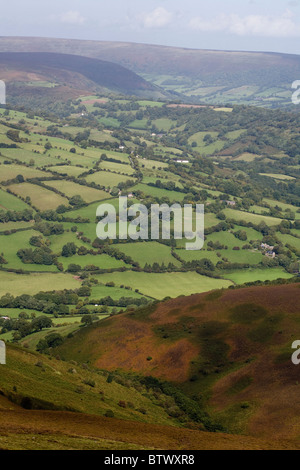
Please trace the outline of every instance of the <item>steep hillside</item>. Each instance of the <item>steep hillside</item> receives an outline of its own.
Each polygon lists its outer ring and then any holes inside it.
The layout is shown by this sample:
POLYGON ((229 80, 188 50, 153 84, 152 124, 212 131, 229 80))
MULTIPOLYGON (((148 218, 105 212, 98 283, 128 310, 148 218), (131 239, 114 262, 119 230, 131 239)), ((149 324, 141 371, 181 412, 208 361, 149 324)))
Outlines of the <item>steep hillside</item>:
POLYGON ((57 357, 53 358, 8 344, 7 349, 7 365, 1 366, 0 385, 0 410, 40 410, 63 411, 101 416, 108 416, 126 420, 157 424, 179 426, 180 422, 175 418, 171 417, 162 405, 163 401, 168 399, 171 405, 171 399, 163 395, 154 403, 151 389, 146 395, 146 388, 138 381, 130 380, 130 378, 119 374, 111 378, 106 371, 95 371, 88 364, 71 362, 67 363, 62 361, 57 357))
POLYGON ((248 103, 273 107, 280 106, 285 106, 291 103, 291 84, 300 74, 300 59, 298 55, 294 55, 259 52, 213 51, 129 43, 40 38, 0 38, 0 48, 4 51, 32 51, 57 52, 81 55, 114 62, 122 65, 162 86, 166 90, 176 92, 193 102, 230 103, 248 103))
POLYGON ((34 103, 39 101, 40 97, 65 100, 93 92, 114 92, 129 95, 133 94, 144 97, 160 97, 165 96, 159 88, 150 84, 133 72, 120 65, 102 60, 88 58, 75 55, 51 53, 14 53, 0 52, 0 77, 7 83, 8 101, 19 105, 23 104, 24 98, 30 96, 34 103))
POLYGON ((138 372, 179 383, 184 392, 196 399, 210 411, 224 426, 232 431, 264 436, 271 435, 279 438, 296 437, 298 433, 296 423, 300 415, 300 403, 298 389, 299 369, 291 362, 292 342, 300 337, 299 317, 300 297, 298 284, 246 288, 234 290, 215 291, 211 293, 179 298, 158 304, 157 306, 123 314, 87 328, 66 341, 59 349, 60 354, 68 359, 89 360, 97 367, 111 370, 118 369, 138 372))
POLYGON ((129 387, 129 379, 121 381, 122 376, 114 374, 112 380, 107 380, 108 374, 91 370, 87 365, 74 364, 43 356, 9 345, 7 352, 7 366, 1 366, 0 387, 0 450, 65 450, 69 449, 86 450, 108 450, 175 449, 179 450, 232 449, 299 449, 299 443, 293 440, 262 439, 246 436, 204 432, 196 424, 189 429, 183 428, 179 420, 170 416, 171 410, 175 410, 171 397, 162 394, 158 391, 134 382, 129 387), (166 410, 171 406, 169 416, 166 410), (130 406, 126 400, 133 402, 130 406))

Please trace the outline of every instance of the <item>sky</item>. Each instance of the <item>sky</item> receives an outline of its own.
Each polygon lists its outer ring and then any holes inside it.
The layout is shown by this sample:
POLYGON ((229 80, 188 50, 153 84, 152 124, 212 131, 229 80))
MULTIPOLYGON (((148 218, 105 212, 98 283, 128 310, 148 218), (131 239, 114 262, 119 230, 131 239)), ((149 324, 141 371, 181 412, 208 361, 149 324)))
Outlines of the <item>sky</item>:
POLYGON ((300 54, 300 0, 148 0, 10 0, 1 5, 1 36, 34 36, 132 42, 164 45, 200 49, 268 51, 300 54))

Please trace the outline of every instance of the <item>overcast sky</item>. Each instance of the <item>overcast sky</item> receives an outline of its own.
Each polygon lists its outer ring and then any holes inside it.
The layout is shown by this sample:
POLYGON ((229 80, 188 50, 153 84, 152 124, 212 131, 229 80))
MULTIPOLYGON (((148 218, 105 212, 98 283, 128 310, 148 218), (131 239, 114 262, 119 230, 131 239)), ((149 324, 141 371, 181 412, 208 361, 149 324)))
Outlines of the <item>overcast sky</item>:
POLYGON ((233 50, 257 50, 295 53, 300 54, 300 0, 156 0, 10 0, 1 5, 1 36, 35 36, 69 38, 137 42, 194 48, 233 50))

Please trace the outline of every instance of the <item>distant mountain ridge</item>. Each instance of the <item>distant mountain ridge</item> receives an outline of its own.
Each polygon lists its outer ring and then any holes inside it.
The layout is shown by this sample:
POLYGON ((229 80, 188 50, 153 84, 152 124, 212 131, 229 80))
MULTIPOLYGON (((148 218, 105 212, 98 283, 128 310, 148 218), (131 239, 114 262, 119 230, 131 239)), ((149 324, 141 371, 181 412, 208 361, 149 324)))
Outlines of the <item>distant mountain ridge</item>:
POLYGON ((68 54, 73 54, 110 61, 121 65, 144 77, 153 83, 162 87, 167 91, 177 92, 189 101, 221 103, 230 102, 242 104, 261 104, 271 107, 285 106, 290 104, 291 90, 291 85, 294 80, 300 79, 300 56, 279 53, 265 52, 249 52, 202 50, 142 44, 100 41, 40 38, 2 37, 0 41, 0 50, 8 52, 18 51, 29 52, 58 52, 68 54))
POLYGON ((182 48, 176 47, 124 42, 80 40, 71 39, 0 37, 0 47, 2 52, 51 52, 80 55, 119 63, 126 67, 130 67, 137 73, 164 72, 208 75, 212 73, 235 72, 262 68, 266 69, 278 66, 283 66, 287 67, 286 73, 290 68, 300 73, 300 56, 273 52, 255 52, 227 51, 182 48))

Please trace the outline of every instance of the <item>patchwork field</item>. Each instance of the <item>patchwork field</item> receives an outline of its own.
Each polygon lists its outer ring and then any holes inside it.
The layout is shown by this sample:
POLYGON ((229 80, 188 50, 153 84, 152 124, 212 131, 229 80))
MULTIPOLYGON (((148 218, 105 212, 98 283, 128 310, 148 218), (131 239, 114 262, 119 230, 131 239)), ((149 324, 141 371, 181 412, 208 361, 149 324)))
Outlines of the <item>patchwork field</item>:
POLYGON ((56 180, 47 182, 47 185, 56 189, 67 196, 67 197, 71 197, 77 195, 81 195, 81 196, 85 202, 90 203, 95 201, 99 201, 106 198, 108 194, 103 191, 91 188, 74 183, 69 181, 60 180, 54 181, 56 180))
POLYGON ((26 271, 44 271, 57 272, 57 267, 52 265, 48 266, 40 264, 26 264, 22 263, 21 259, 17 255, 17 251, 21 249, 26 249, 30 248, 29 241, 32 236, 36 235, 36 232, 32 230, 27 230, 8 235, 10 236, 4 235, 0 236, 0 240, 1 250, 10 267, 14 269, 22 269, 26 271))
POLYGON ((86 171, 86 168, 73 166, 71 165, 64 165, 60 166, 52 166, 48 167, 48 170, 58 173, 62 175, 65 175, 77 177, 86 171))
POLYGON ((22 210, 29 209, 29 206, 24 202, 13 195, 8 193, 1 189, 0 190, 0 198, 1 196, 0 203, 0 209, 21 211, 22 210))
POLYGON ((160 265, 164 263, 166 267, 169 263, 173 263, 176 266, 181 265, 171 254, 170 248, 164 245, 154 241, 155 242, 130 243, 126 243, 115 245, 119 250, 129 256, 136 261, 143 267, 146 263, 148 264, 159 263, 160 265))
POLYGON ((19 162, 27 164, 32 164, 37 167, 42 167, 46 165, 51 165, 57 164, 58 160, 55 156, 39 154, 34 153, 30 150, 24 149, 4 149, 3 154, 7 158, 12 160, 16 160, 19 162))
POLYGON ((114 300, 118 300, 125 297, 130 298, 140 299, 142 296, 142 294, 138 292, 129 285, 126 284, 126 279, 123 279, 125 283, 123 287, 113 286, 108 286, 104 284, 99 284, 92 287, 92 298, 97 299, 101 299, 106 297, 110 297, 114 300))
POLYGON ((36 178, 43 177, 47 176, 47 173, 36 169, 23 166, 19 165, 11 164, 9 165, 1 165, 0 170, 0 181, 2 182, 16 178, 18 175, 22 175, 25 179, 30 178, 36 178))
MULTIPOLYGON (((230 249, 228 250, 223 250, 211 251, 203 250, 192 252, 194 251, 188 251, 184 249, 176 250, 176 252, 180 257, 182 259, 187 262, 191 262, 194 260, 200 260, 207 259, 211 261, 216 264, 222 259, 226 259, 232 263, 242 263, 251 265, 255 265, 259 264, 262 260, 262 254, 256 250, 244 250, 238 251, 230 249)), ((223 272, 221 275, 223 276, 223 272)))
POLYGON ((140 183, 135 186, 134 190, 136 191, 140 191, 147 195, 159 198, 166 198, 173 202, 174 201, 182 201, 184 198, 184 194, 176 191, 171 191, 160 188, 149 186, 145 184, 141 183, 140 183))
POLYGON ((224 212, 226 216, 226 217, 239 221, 251 222, 255 224, 260 224, 258 223, 264 222, 270 226, 274 225, 278 225, 280 223, 280 219, 273 217, 266 216, 239 211, 240 210, 225 209, 224 212))
POLYGON ((63 264, 65 271, 71 263, 76 264, 82 267, 85 267, 91 265, 95 266, 101 269, 113 269, 127 266, 123 261, 116 259, 104 254, 99 255, 83 255, 85 256, 75 255, 67 258, 61 257, 57 259, 63 264))
POLYGON ((9 186, 9 189, 15 194, 24 198, 29 198, 33 205, 40 210, 44 210, 55 209, 60 205, 68 205, 68 199, 45 188, 29 183, 23 183, 19 184, 14 184, 9 186))
POLYGON ((229 272, 223 275, 228 279, 229 279, 237 284, 241 284, 249 282, 253 282, 257 280, 264 281, 270 281, 275 280, 280 278, 283 279, 287 279, 293 277, 291 274, 289 274, 282 269, 254 269, 250 268, 247 270, 241 270, 234 272, 229 272))
POLYGON ((86 177, 85 178, 85 179, 88 183, 93 182, 97 184, 102 185, 106 187, 112 187, 116 186, 120 183, 124 182, 130 179, 134 180, 135 182, 135 178, 133 178, 128 175, 122 175, 108 171, 100 171, 86 177))
POLYGON ((56 290, 60 290, 62 287, 66 289, 75 289, 80 287, 80 282, 70 274, 57 273, 51 274, 38 273, 40 274, 18 275, 18 274, 0 271, 0 296, 2 296, 9 292, 10 292, 14 295, 20 295, 26 293, 32 295, 41 291, 56 290))
POLYGON ((160 161, 145 159, 146 158, 142 159, 140 163, 142 168, 151 169, 166 168, 168 167, 167 163, 163 162, 164 161, 160 161))
POLYGON ((100 165, 100 169, 107 170, 119 173, 121 174, 132 175, 134 172, 133 168, 128 164, 126 165, 124 164, 107 161, 101 161, 100 165))

